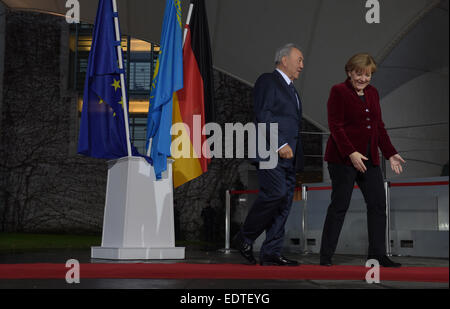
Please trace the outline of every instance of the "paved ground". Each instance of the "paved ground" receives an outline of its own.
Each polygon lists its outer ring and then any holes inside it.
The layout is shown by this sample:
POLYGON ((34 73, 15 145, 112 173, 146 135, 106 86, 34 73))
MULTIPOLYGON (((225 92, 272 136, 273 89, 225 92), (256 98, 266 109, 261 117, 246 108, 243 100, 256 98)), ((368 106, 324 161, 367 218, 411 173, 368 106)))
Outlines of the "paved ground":
MULTIPOLYGON (((386 281, 377 284, 368 284, 364 281, 335 281, 313 280, 260 280, 174 279, 81 279, 81 283, 68 285, 63 279, 29 280, 0 280, 0 289, 243 289, 372 289, 449 289, 449 283, 402 282, 386 281)), ((15 263, 64 263, 70 259, 76 259, 81 263, 121 263, 117 261, 90 259, 90 250, 43 250, 39 251, 5 252, 0 252, 0 263, 4 264, 15 263)), ((225 253, 217 251, 186 250, 186 259, 181 261, 122 261, 122 263, 139 262, 144 263, 171 263, 175 262, 192 263, 243 263, 242 259, 237 252, 225 253)), ((429 267, 449 267, 449 259, 444 259, 409 257, 393 257, 394 260, 399 262, 406 266, 429 267)), ((332 261, 337 265, 365 265, 365 256, 343 255, 336 255, 332 261)), ((292 253, 285 256, 298 260, 303 264, 318 264, 320 258, 315 254, 296 254, 292 253)))

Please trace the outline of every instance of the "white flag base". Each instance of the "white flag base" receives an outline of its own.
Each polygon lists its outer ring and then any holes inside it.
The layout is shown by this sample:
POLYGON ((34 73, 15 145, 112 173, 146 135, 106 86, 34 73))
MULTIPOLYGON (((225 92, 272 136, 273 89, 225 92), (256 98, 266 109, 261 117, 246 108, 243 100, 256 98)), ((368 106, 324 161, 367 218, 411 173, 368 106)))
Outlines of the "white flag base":
POLYGON ((91 247, 91 257, 99 259, 185 259, 185 247, 175 247, 172 171, 172 161, 168 160, 167 169, 162 180, 156 181, 153 167, 144 159, 140 157, 127 157, 116 160, 109 161, 107 188, 101 247, 91 247))
POLYGON ((92 258, 102 259, 125 260, 139 260, 150 259, 154 260, 169 259, 185 259, 185 247, 167 248, 126 248, 124 247, 120 248, 96 247, 92 247, 91 250, 92 258))

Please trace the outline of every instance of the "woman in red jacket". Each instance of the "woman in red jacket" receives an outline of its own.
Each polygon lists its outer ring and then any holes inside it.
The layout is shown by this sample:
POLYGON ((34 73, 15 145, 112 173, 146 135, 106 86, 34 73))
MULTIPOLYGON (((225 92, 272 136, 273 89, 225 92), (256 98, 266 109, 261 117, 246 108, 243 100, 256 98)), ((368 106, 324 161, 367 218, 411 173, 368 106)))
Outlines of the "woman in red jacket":
POLYGON ((327 266, 333 265, 331 259, 335 251, 345 216, 350 203, 355 180, 362 192, 367 206, 367 216, 369 240, 368 259, 378 259, 381 266, 388 267, 400 267, 401 265, 390 260, 386 255, 386 207, 383 177, 380 167, 378 147, 385 158, 389 160, 393 171, 399 175, 402 171, 402 163, 406 163, 393 147, 382 120, 378 91, 370 83, 373 74, 376 70, 376 64, 373 58, 368 54, 357 54, 348 61, 345 67, 348 78, 345 82, 332 87, 327 106, 329 127, 331 134, 327 144, 325 159, 328 163, 328 168, 332 182, 332 188, 331 203, 328 209, 322 235, 320 258, 320 264, 327 266))

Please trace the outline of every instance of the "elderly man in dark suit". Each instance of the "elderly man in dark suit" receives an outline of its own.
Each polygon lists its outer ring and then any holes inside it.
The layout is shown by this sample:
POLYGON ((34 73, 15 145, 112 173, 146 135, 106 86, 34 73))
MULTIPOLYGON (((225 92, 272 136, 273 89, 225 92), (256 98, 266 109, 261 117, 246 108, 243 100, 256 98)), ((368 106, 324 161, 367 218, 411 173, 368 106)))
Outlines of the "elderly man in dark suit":
MULTIPOLYGON (((254 88, 254 111, 256 124, 265 123, 267 128, 272 123, 278 124, 278 148, 272 150, 278 152, 279 158, 276 167, 271 169, 264 169, 260 163, 258 167, 258 177, 260 188, 257 199, 250 210, 240 231, 235 237, 233 243, 247 261, 251 264, 257 264, 253 254, 253 242, 259 237, 262 232, 266 231, 266 238, 260 250, 260 265, 296 266, 300 264, 296 261, 290 260, 281 255, 285 230, 284 227, 292 204, 296 180, 296 171, 303 170, 303 152, 300 135, 302 123, 302 106, 300 98, 293 84, 294 80, 298 79, 299 75, 303 68, 303 55, 299 48, 292 44, 287 44, 278 50, 275 57, 276 70, 271 73, 265 73, 258 78, 254 88)), ((270 139, 274 137, 266 133, 266 149, 271 146, 270 139)), ((256 161, 262 161, 259 157, 256 161)))

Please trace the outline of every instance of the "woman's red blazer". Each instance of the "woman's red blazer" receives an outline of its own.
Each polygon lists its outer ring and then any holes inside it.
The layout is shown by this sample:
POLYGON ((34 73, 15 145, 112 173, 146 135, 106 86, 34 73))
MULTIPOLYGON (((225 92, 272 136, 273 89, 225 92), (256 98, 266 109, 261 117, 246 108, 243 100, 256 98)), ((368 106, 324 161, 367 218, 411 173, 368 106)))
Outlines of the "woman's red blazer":
POLYGON ((358 95, 348 78, 344 83, 339 84, 332 87, 327 105, 328 115, 328 122, 331 135, 328 140, 324 160, 331 163, 339 163, 348 165, 352 165, 349 155, 356 151, 366 156, 368 143, 370 143, 372 161, 374 165, 380 165, 378 147, 386 159, 398 153, 391 142, 384 125, 379 100, 379 95, 377 89, 370 85, 364 89, 365 103, 358 95))

